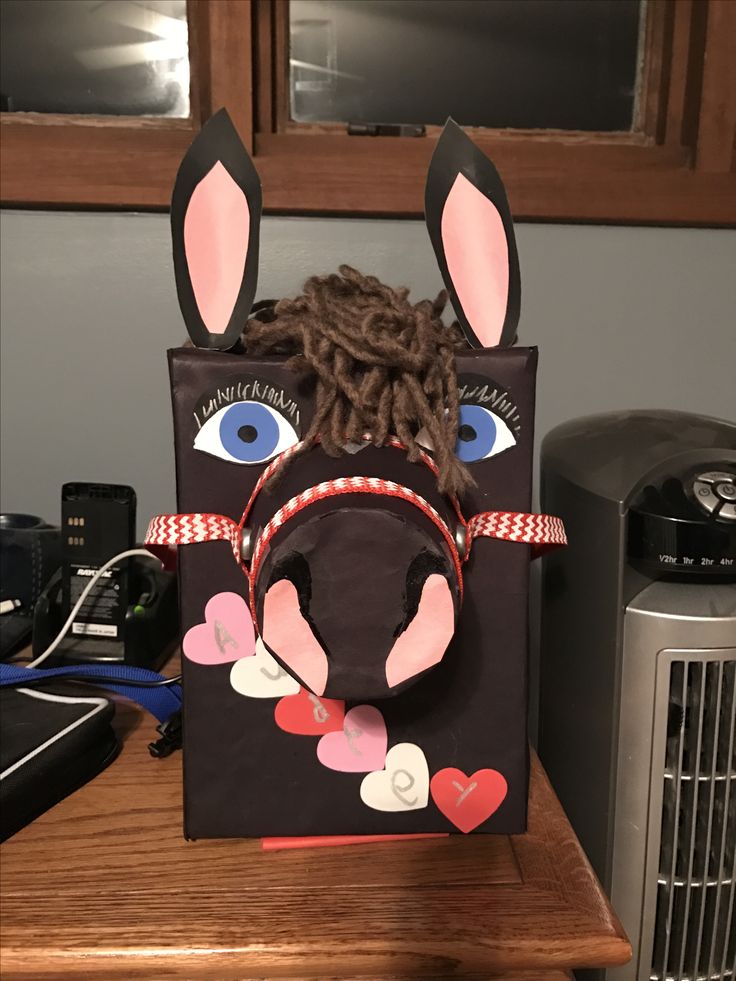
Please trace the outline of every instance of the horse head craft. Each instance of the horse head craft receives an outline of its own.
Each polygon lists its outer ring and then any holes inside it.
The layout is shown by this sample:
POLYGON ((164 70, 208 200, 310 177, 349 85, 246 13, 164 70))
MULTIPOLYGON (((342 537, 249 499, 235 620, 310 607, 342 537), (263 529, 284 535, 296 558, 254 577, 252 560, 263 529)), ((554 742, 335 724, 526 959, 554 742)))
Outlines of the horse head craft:
MULTIPOLYGON (((320 704, 375 701, 410 721, 426 710, 426 725, 441 733, 431 715, 433 702, 462 705, 475 726, 469 690, 486 684, 476 663, 481 649, 508 643, 509 627, 524 661, 526 568, 531 552, 565 542, 559 520, 529 513, 536 349, 515 347, 520 308, 520 280, 513 225, 503 184, 495 168, 454 122, 448 121, 431 160, 426 186, 425 209, 428 232, 458 321, 443 320, 446 295, 413 304, 406 289, 392 288, 349 267, 308 279, 298 298, 256 302, 262 190, 253 164, 223 109, 205 125, 181 164, 172 199, 171 219, 177 292, 192 345, 170 353, 180 514, 154 518, 147 539, 150 544, 196 544, 200 556, 181 560, 183 622, 196 632, 204 603, 245 594, 261 656, 268 656, 272 674, 320 704), (224 570, 222 541, 230 547, 224 570)), ((213 617, 217 661, 236 661, 240 628, 213 617)))

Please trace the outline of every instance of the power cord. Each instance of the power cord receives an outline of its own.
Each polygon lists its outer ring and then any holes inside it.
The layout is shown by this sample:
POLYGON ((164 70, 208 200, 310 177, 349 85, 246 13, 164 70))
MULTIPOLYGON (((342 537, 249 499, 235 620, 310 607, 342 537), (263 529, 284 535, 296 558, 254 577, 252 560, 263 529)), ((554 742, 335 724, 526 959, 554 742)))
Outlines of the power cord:
MULTIPOLYGON (((57 683, 67 684, 71 683, 88 686, 92 683, 111 684, 142 688, 158 688, 181 684, 182 678, 181 674, 155 681, 149 681, 111 676, 96 673, 92 676, 84 674, 85 665, 78 665, 80 677, 69 675, 54 679, 43 676, 34 677, 26 680, 20 678, 8 685, 8 687, 21 687, 28 688, 40 685, 47 685, 51 679, 57 683)), ((16 665, 20 667, 29 667, 24 665, 16 665)))
MULTIPOLYGON (((147 549, 135 548, 118 553, 96 571, 80 594, 69 615, 56 637, 42 653, 24 667, 28 669, 36 668, 51 656, 67 634, 87 598, 106 571, 123 560, 138 556, 160 560, 147 549)), ((148 745, 149 753, 156 758, 164 758, 182 746, 181 710, 178 710, 156 728, 161 737, 148 745)), ((124 679, 126 685, 144 688, 154 688, 180 684, 181 674, 171 678, 151 681, 124 679)), ((93 680, 97 683, 120 684, 121 678, 96 674, 93 680)), ((47 678, 33 678, 17 682, 25 688, 49 682, 47 678)), ((81 684, 89 684, 90 679, 67 677, 64 681, 75 681, 81 684)))
POLYGON ((104 573, 119 562, 125 559, 137 556, 151 558, 161 562, 148 549, 135 548, 121 552, 114 556, 98 569, 86 585, 73 607, 66 621, 57 636, 45 650, 33 660, 26 665, 27 668, 36 668, 46 660, 56 649, 65 637, 72 625, 85 601, 104 573))

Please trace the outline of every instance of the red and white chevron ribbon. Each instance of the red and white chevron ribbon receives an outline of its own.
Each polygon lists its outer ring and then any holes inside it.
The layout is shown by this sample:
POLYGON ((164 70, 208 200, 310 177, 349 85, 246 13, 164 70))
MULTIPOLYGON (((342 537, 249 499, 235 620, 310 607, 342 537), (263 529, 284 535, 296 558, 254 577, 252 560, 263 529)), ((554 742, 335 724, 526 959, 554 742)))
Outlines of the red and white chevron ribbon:
POLYGON ((566 545, 567 541, 563 523, 560 518, 548 515, 516 512, 493 511, 479 513, 469 519, 467 527, 467 558, 473 540, 480 537, 486 537, 509 541, 526 543, 532 545, 532 556, 536 557, 549 549, 566 545))
MULTIPOLYGON (((533 558, 549 549, 566 545, 567 541, 562 520, 550 515, 500 511, 482 512, 472 517, 467 523, 466 553, 461 559, 452 532, 433 506, 410 488, 378 478, 352 477, 327 481, 309 488, 289 501, 279 509, 263 530, 256 543, 251 564, 251 575, 255 575, 266 547, 279 529, 295 514, 317 501, 342 494, 370 493, 403 499, 417 507, 435 524, 448 545, 460 580, 461 561, 467 560, 473 540, 484 537, 530 544, 533 558)), ((241 525, 226 516, 206 513, 159 515, 151 521, 144 540, 147 545, 183 545, 209 541, 225 541, 229 543, 236 559, 240 563, 240 543, 241 525)))
POLYGON ((153 518, 149 524, 144 541, 145 545, 168 545, 177 546, 212 541, 225 541, 229 542, 236 559, 240 564, 240 527, 236 522, 226 516, 206 513, 160 515, 153 518))

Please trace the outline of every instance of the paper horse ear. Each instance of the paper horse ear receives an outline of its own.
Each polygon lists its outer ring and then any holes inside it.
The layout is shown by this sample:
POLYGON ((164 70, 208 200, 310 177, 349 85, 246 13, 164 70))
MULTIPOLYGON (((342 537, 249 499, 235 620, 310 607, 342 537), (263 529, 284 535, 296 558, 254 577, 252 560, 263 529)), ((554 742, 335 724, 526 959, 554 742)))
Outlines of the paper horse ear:
POLYGON ((255 168, 224 108, 208 120, 188 150, 180 166, 172 195, 171 218, 173 253, 178 298, 190 338, 195 345, 202 348, 227 350, 237 342, 250 311, 257 284, 259 231, 262 203, 261 187, 255 168))
POLYGON ((471 347, 506 347, 514 342, 520 311, 520 283, 517 252, 511 216, 503 183, 492 163, 452 119, 448 119, 431 160, 425 191, 425 216, 429 233, 443 278, 462 328, 471 347))

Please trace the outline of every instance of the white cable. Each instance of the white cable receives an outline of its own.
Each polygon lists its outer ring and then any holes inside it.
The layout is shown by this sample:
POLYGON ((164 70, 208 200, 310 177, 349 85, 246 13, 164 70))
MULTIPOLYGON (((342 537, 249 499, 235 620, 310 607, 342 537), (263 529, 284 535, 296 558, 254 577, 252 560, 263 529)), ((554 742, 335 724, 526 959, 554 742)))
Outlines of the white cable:
POLYGON ((66 621, 56 637, 46 649, 33 660, 26 665, 27 669, 37 667, 53 653, 66 635, 89 594, 106 571, 119 562, 130 557, 139 556, 160 560, 148 550, 141 548, 136 548, 124 551, 114 556, 96 571, 83 590, 73 607, 66 621))

